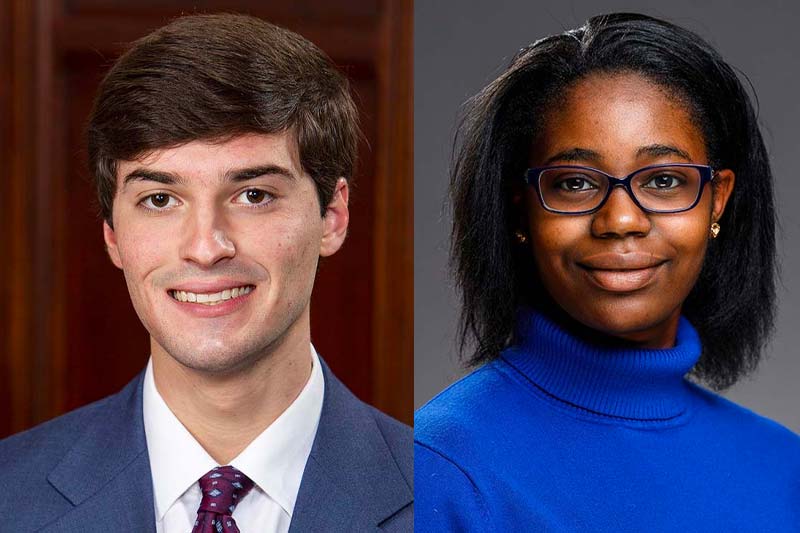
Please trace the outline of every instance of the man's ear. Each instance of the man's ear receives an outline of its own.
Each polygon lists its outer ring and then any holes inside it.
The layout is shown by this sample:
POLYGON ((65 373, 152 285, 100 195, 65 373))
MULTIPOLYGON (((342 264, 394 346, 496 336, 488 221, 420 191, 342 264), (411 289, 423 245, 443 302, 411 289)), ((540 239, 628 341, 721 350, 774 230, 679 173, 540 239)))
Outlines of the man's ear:
POLYGON ((104 240, 106 244, 106 249, 112 262, 117 268, 122 269, 122 264, 117 243, 115 231, 110 226, 107 221, 103 221, 103 228, 104 240))
POLYGON ((349 186, 346 178, 338 178, 332 198, 327 207, 322 219, 323 229, 319 255, 325 257, 332 255, 342 246, 346 236, 349 220, 349 212, 348 208, 349 194, 349 186))

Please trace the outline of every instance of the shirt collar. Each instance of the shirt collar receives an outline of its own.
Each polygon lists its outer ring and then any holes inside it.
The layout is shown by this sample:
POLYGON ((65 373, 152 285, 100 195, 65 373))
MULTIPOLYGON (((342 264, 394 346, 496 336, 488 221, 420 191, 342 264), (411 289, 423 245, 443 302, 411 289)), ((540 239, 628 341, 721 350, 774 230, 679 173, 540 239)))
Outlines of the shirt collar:
MULTIPOLYGON (((308 381, 298 396, 280 416, 258 436, 230 463, 248 476, 291 517, 308 457, 315 437, 321 413, 324 393, 324 379, 318 354, 311 345, 312 370, 308 381)), ((146 369, 143 390, 143 416, 153 484, 155 509, 158 520, 162 520, 172 505, 207 472, 218 465, 170 410, 155 386, 151 358, 146 369)))

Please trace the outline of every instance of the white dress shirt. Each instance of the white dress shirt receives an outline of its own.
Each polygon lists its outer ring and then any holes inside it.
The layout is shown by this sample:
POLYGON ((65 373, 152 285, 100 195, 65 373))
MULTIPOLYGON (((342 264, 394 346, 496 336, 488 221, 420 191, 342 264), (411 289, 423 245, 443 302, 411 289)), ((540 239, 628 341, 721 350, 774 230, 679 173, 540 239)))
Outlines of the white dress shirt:
MULTIPOLYGON (((284 533, 288 531, 303 473, 316 434, 322 407, 324 391, 324 380, 318 355, 311 345, 312 370, 308 381, 294 402, 235 458, 229 464, 237 468, 255 482, 255 486, 237 506, 233 516, 242 533, 278 532, 284 533)), ((169 408, 155 387, 151 359, 147 366, 143 388, 143 415, 153 486, 156 527, 157 533, 190 533, 193 527, 202 496, 197 480, 218 465, 180 422, 169 408)))

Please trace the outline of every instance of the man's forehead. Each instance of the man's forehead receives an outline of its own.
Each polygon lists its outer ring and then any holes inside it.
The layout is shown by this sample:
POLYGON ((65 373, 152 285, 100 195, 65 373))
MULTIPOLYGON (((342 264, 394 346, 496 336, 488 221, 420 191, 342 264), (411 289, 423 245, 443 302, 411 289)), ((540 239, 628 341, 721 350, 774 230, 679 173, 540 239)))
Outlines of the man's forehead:
POLYGON ((134 160, 120 160, 117 165, 117 184, 124 189, 130 183, 143 180, 188 186, 194 184, 210 185, 219 182, 242 181, 264 175, 274 175, 288 179, 298 179, 304 175, 299 158, 299 152, 294 136, 286 132, 271 134, 245 134, 222 140, 197 140, 177 146, 151 151, 134 160))

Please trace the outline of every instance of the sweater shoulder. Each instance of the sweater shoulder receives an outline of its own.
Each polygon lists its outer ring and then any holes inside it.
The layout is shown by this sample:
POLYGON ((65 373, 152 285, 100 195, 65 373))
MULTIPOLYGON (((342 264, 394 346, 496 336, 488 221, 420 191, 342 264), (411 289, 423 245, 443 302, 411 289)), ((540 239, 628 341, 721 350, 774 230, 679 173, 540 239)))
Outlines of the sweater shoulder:
POLYGON ((511 405, 519 395, 518 387, 503 371, 504 361, 497 359, 473 371, 450 385, 417 410, 415 414, 414 438, 416 442, 440 451, 450 445, 461 447, 485 434, 494 424, 501 424, 502 410, 495 407, 511 405))
POLYGON ((708 413, 709 423, 714 425, 718 431, 722 431, 729 435, 738 435, 747 440, 753 439, 759 442, 763 448, 771 447, 774 451, 783 450, 796 458, 800 457, 800 436, 779 423, 759 414, 720 395, 695 384, 690 384, 699 403, 701 409, 708 413))

